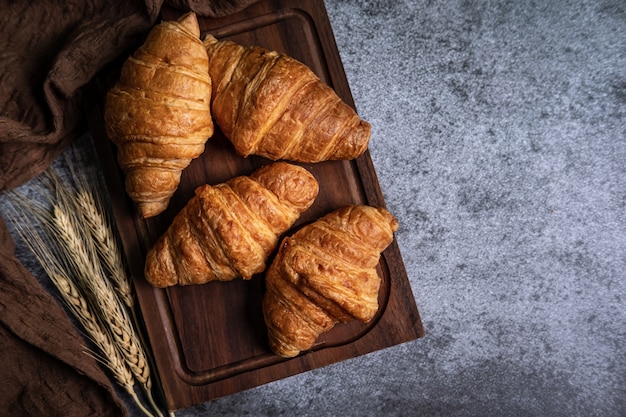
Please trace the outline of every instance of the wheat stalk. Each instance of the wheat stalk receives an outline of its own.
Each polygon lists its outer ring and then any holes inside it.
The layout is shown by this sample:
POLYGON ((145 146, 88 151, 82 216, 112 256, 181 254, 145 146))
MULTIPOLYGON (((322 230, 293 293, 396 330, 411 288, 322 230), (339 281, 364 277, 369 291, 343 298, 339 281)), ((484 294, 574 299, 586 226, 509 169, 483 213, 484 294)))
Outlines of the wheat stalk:
POLYGON ((83 215, 89 230, 95 242, 95 245, 111 280, 113 281, 118 294, 128 308, 133 310, 134 302, 132 288, 129 281, 126 277, 126 271, 120 248, 118 241, 111 231, 112 229, 108 224, 107 219, 103 216, 98 204, 91 194, 86 190, 82 189, 77 192, 76 201, 77 207, 83 215))
POLYGON ((89 337, 101 351, 103 356, 93 355, 110 370, 118 384, 125 388, 127 392, 134 393, 134 381, 132 373, 130 369, 125 363, 117 348, 116 349, 109 335, 103 331, 85 298, 81 295, 70 279, 66 277, 61 273, 49 272, 48 275, 55 284, 69 309, 75 317, 79 320, 89 337))
MULTIPOLYGON (((79 205, 76 201, 76 197, 67 193, 65 187, 57 187, 57 199, 58 203, 53 205, 52 219, 54 228, 73 264, 74 269, 79 271, 80 284, 88 288, 101 313, 108 323, 136 378, 149 391, 152 387, 150 372, 146 356, 126 311, 121 304, 110 282, 103 273, 104 269, 97 254, 104 252, 104 248, 97 247, 107 240, 105 232, 96 231, 96 236, 101 236, 101 239, 86 239, 87 234, 80 228, 86 225, 89 230, 96 226, 93 220, 99 218, 92 205, 84 210, 75 210, 74 207, 79 205), (78 213, 82 214, 82 218, 78 219, 78 213), (84 218, 87 222, 80 222, 84 218), (91 212, 91 216, 87 212, 91 212)), ((120 276, 125 278, 125 271, 121 270, 120 276)))
MULTIPOLYGON (((56 185, 55 190, 65 194, 64 201, 72 203, 77 211, 81 213, 95 242, 95 246, 119 296, 130 310, 134 311, 134 300, 132 286, 127 276, 124 259, 123 259, 118 237, 114 232, 111 219, 105 213, 103 201, 104 187, 98 178, 92 163, 80 162, 94 159, 92 155, 86 155, 87 150, 73 145, 64 155, 66 164, 74 184, 73 198, 68 198, 67 188, 62 186, 58 176, 53 175, 52 181, 56 185), (82 169, 78 171, 73 163, 78 161, 82 169)), ((54 170, 49 173, 54 174, 54 170)))
POLYGON ((139 399, 134 389, 135 380, 132 371, 125 361, 125 359, 117 348, 109 333, 105 331, 92 311, 88 303, 69 278, 62 275, 62 273, 49 273, 50 278, 58 289, 68 308, 79 321, 85 330, 89 338, 99 349, 101 353, 100 355, 93 353, 92 356, 99 362, 108 368, 117 384, 121 386, 131 397, 140 409, 149 417, 154 417, 154 414, 147 409, 139 399))
MULTIPOLYGON (((76 211, 82 214, 82 218, 85 222, 93 240, 97 251, 114 285, 118 295, 127 306, 133 317, 133 321, 138 328, 140 328, 139 320, 135 314, 133 292, 127 275, 124 261, 117 237, 114 233, 109 218, 104 213, 102 201, 98 192, 92 194, 85 187, 86 183, 80 176, 75 178, 77 188, 74 199, 69 200, 74 205, 76 211)), ((148 364, 142 362, 147 359, 147 355, 142 352, 143 340, 141 333, 131 334, 133 340, 128 350, 130 358, 136 355, 140 360, 137 369, 133 368, 139 381, 147 392, 149 401, 153 402, 150 392, 152 385, 148 364)), ((102 289, 104 294, 109 290, 108 286, 102 289)), ((124 322, 128 321, 127 316, 123 316, 124 322)), ((114 299, 110 293, 107 298, 114 299)))
MULTIPOLYGON (((155 417, 140 401, 134 389, 135 382, 131 370, 124 360, 120 352, 115 346, 110 334, 101 323, 83 294, 66 271, 71 270, 62 262, 67 259, 61 255, 57 246, 40 235, 23 211, 18 214, 22 221, 17 221, 15 204, 11 205, 15 213, 8 213, 8 217, 15 225, 16 229, 57 289, 68 310, 79 321, 87 336, 100 351, 100 355, 91 351, 91 355, 108 369, 116 382, 126 391, 141 410, 149 417, 155 417)), ((43 210, 32 204, 29 208, 34 217, 45 226, 50 226, 49 220, 43 210)), ((12 203, 17 201, 23 204, 29 204, 26 199, 14 193, 12 203)))
POLYGON ((66 167, 70 174, 70 178, 62 177, 51 167, 30 185, 41 187, 43 192, 38 194, 39 198, 43 197, 48 207, 13 193, 13 201, 27 208, 49 235, 47 240, 41 239, 34 245, 29 245, 34 253, 41 247, 55 248, 47 253, 40 248, 38 254, 41 265, 55 265, 46 271, 59 290, 71 313, 82 323, 81 312, 88 311, 91 319, 83 327, 102 354, 93 356, 109 369, 116 382, 128 392, 129 374, 133 383, 139 383, 154 413, 150 414, 141 403, 133 390, 129 394, 147 415, 164 416, 152 395, 153 384, 149 358, 144 348, 140 324, 136 314, 133 290, 119 241, 111 219, 104 207, 105 189, 94 166, 94 159, 84 146, 73 144, 64 154, 66 167), (98 326, 93 325, 94 319, 98 326))
MULTIPOLYGON (((158 412, 152 393, 152 379, 147 355, 143 348, 142 339, 135 330, 124 307, 107 277, 97 254, 115 250, 117 254, 114 258, 102 258, 105 264, 109 261, 110 269, 114 270, 118 289, 128 288, 121 292, 122 296, 127 295, 126 300, 132 300, 129 281, 122 264, 119 246, 112 247, 114 241, 110 225, 105 220, 93 198, 87 198, 82 201, 90 206, 80 206, 77 195, 90 195, 83 187, 88 182, 75 177, 75 182, 78 188, 72 193, 60 183, 58 178, 52 175, 55 186, 57 204, 53 204, 53 222, 58 236, 60 236, 67 252, 73 261, 73 268, 81 272, 79 283, 87 288, 104 320, 108 325, 116 343, 136 379, 141 385, 148 400, 158 412), (110 245, 107 249, 97 248, 103 244, 110 245), (93 229, 106 228, 106 233, 93 229), (85 224, 89 230, 84 230, 85 224), (92 239, 85 239, 88 235, 92 239)), ((138 325, 133 309, 131 309, 135 325, 138 325)))
POLYGON ((137 379, 148 392, 152 388, 152 384, 147 359, 138 337, 125 310, 120 304, 110 283, 107 279, 102 279, 99 262, 94 256, 88 240, 83 239, 81 234, 77 232, 75 225, 77 221, 73 215, 65 210, 60 205, 55 205, 53 209, 53 222, 60 239, 73 262, 73 266, 80 274, 81 279, 80 283, 89 289, 104 319, 109 325, 116 344, 121 351, 128 365, 137 379))
MULTIPOLYGON (((100 333, 94 331, 88 335, 102 352, 102 356, 92 355, 110 369, 116 382, 128 391, 128 371, 134 381, 138 381, 156 416, 163 416, 152 395, 152 378, 147 354, 143 347, 143 339, 132 325, 139 326, 135 313, 132 289, 118 242, 109 219, 104 213, 101 194, 102 189, 93 189, 94 182, 72 170, 74 185, 69 187, 51 167, 39 179, 39 184, 49 195, 42 193, 51 208, 35 202, 15 193, 10 192, 13 202, 27 208, 40 224, 46 228, 51 238, 45 242, 41 239, 31 249, 35 254, 36 248, 58 246, 54 253, 38 253, 41 265, 54 264, 53 259, 63 259, 63 265, 47 272, 53 282, 62 274, 58 271, 72 271, 72 277, 54 283, 60 287, 59 292, 70 289, 69 284, 73 284, 74 291, 68 294, 85 294, 82 303, 77 299, 66 301, 69 310, 82 323, 79 310, 69 307, 77 302, 92 307, 91 315, 102 324, 100 333), (111 341, 109 345, 96 343, 106 333, 111 341), (133 316, 133 321, 128 318, 128 310, 133 316), (112 346, 117 356, 112 356, 112 346)), ((142 411, 147 412, 133 391, 129 392, 142 411)))

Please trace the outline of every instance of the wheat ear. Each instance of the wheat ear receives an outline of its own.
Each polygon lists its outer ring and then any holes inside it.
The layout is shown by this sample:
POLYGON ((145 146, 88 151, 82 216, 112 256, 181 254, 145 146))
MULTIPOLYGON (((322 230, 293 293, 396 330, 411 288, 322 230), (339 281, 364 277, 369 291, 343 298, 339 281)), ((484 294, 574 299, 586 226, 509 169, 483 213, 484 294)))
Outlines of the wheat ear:
POLYGON ((72 255, 74 266, 80 273, 82 285, 89 289, 103 317, 110 325, 112 333, 128 364, 138 381, 147 389, 151 389, 150 370, 143 349, 139 344, 137 335, 129 320, 126 310, 121 306, 108 280, 102 278, 98 267, 99 262, 86 242, 77 231, 75 226, 76 220, 72 221, 73 215, 64 210, 60 206, 56 205, 53 210, 53 216, 54 224, 67 252, 72 255))
POLYGON ((102 274, 102 269, 92 246, 93 240, 82 238, 83 234, 78 233, 75 225, 78 224, 76 216, 56 204, 53 209, 53 222, 58 234, 73 262, 73 266, 79 273, 79 284, 85 286, 92 298, 93 304, 97 306, 104 322, 108 324, 112 336, 136 379, 142 387, 146 396, 157 412, 161 415, 152 395, 152 383, 150 369, 146 354, 124 306, 117 296, 110 282, 102 274))
MULTIPOLYGON (((106 193, 104 186, 98 176, 93 164, 83 161, 93 161, 93 155, 87 155, 87 149, 72 146, 70 150, 72 154, 71 158, 65 153, 67 166, 71 175, 73 186, 67 187, 52 170, 48 175, 59 204, 63 207, 66 213, 76 213, 81 219, 71 216, 78 231, 92 237, 84 243, 88 244, 91 253, 98 253, 102 268, 96 268, 102 273, 98 275, 104 282, 99 282, 99 291, 96 286, 91 290, 95 296, 97 303, 107 305, 96 296, 101 295, 109 300, 109 311, 118 312, 117 319, 129 326, 125 330, 133 330, 133 323, 137 330, 141 329, 141 324, 134 307, 134 295, 130 278, 127 274, 119 239, 114 230, 111 218, 104 209, 103 199, 106 193), (122 300, 132 315, 132 323, 128 320, 126 308, 115 310, 113 301, 117 301, 122 300), (110 293, 111 281, 118 297, 110 293), (75 166, 77 160, 81 170, 75 166)), ((142 333, 138 332, 128 332, 130 345, 126 345, 126 355, 137 380, 141 383, 148 399, 155 410, 159 410, 152 395, 152 381, 147 352, 142 349, 145 343, 142 333)), ((124 346, 124 334, 119 332, 125 327, 116 325, 115 317, 111 317, 112 329, 121 339, 121 346, 124 346)))
POLYGON ((93 357, 108 368, 117 384, 121 386, 131 397, 144 414, 150 417, 155 417, 142 403, 139 399, 134 389, 135 380, 132 372, 122 355, 113 342, 109 333, 103 330, 84 297, 79 294, 78 290, 73 284, 71 280, 59 274, 51 273, 49 276, 59 290, 69 309, 72 313, 79 321, 85 330, 88 336, 99 349, 101 354, 92 354, 93 357))
MULTIPOLYGON (((36 230, 32 223, 22 211, 19 216, 22 220, 17 222, 15 202, 18 201, 22 204, 29 204, 25 198, 14 194, 11 204, 14 212, 7 214, 22 239, 29 248, 57 289, 66 307, 82 326, 87 337, 99 349, 100 354, 90 351, 90 355, 104 365, 110 372, 116 383, 126 391, 141 410, 149 417, 155 417, 140 401, 134 389, 135 380, 131 371, 124 359, 112 340, 110 334, 104 328, 93 311, 85 297, 75 285, 65 271, 70 270, 63 265, 64 258, 54 243, 45 240, 36 230)), ((41 208, 33 205, 29 207, 31 214, 37 218, 39 223, 49 227, 49 219, 41 208)))
POLYGON ((80 189, 76 196, 76 203, 77 207, 83 215, 89 230, 95 242, 96 248, 110 277, 114 284, 118 294, 126 306, 130 309, 134 309, 134 302, 132 288, 127 276, 124 262, 121 255, 121 250, 117 238, 113 235, 112 230, 106 218, 102 214, 101 208, 88 190, 80 189))
MULTIPOLYGON (((125 265, 117 236, 114 232, 109 218, 105 215, 101 201, 101 188, 95 179, 90 180, 85 173, 81 174, 77 172, 68 159, 68 164, 73 182, 71 189, 67 188, 55 170, 51 168, 45 171, 42 180, 50 191, 55 194, 57 202, 68 211, 76 211, 87 226, 88 231, 94 241, 91 245, 98 254, 108 278, 113 282, 115 290, 126 306, 132 310, 134 306, 134 296, 130 281, 127 277, 125 265)), ((71 148, 78 159, 83 157, 76 154, 77 150, 71 148)))

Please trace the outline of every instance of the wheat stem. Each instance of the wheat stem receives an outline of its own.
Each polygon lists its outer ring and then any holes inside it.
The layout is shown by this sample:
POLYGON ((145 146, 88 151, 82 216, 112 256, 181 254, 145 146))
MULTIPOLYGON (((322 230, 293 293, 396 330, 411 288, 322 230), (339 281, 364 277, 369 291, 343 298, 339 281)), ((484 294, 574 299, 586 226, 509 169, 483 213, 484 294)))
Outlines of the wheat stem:
MULTIPOLYGON (((59 294, 70 313, 76 318, 83 328, 86 335, 100 351, 100 355, 91 352, 91 355, 109 370, 116 383, 126 391, 141 410, 149 417, 155 417, 140 401, 134 389, 135 382, 131 371, 113 342, 109 333, 105 330, 83 294, 66 273, 68 269, 63 266, 63 257, 59 257, 58 248, 39 234, 24 212, 20 212, 21 221, 17 221, 16 215, 17 209, 12 205, 13 213, 8 213, 8 217, 13 223, 22 239, 29 248, 57 289, 59 294)), ((42 212, 33 206, 33 214, 45 223, 45 218, 42 212)))
POLYGON ((120 306, 117 298, 108 280, 98 279, 99 271, 97 258, 93 257, 92 252, 76 229, 72 214, 64 210, 59 206, 54 206, 53 217, 57 231, 61 237, 67 251, 73 258, 76 269, 81 272, 81 283, 90 289, 99 306, 99 310, 111 327, 112 332, 136 378, 149 389, 151 385, 149 369, 142 349, 137 346, 137 338, 135 332, 130 323, 125 309, 120 306))
MULTIPOLYGON (((104 327, 119 358, 131 372, 133 380, 139 382, 147 400, 157 416, 162 417, 161 408, 156 404, 152 395, 152 378, 147 353, 143 347, 145 342, 140 332, 141 324, 136 316, 133 287, 129 278, 118 237, 103 204, 104 188, 94 168, 86 161, 90 158, 74 145, 69 149, 73 157, 63 154, 71 176, 71 185, 51 167, 32 184, 42 188, 43 201, 48 203, 48 207, 13 192, 11 196, 13 202, 29 209, 33 218, 49 232, 48 241, 41 239, 37 246, 42 247, 47 246, 56 248, 53 253, 41 254, 40 264, 44 265, 48 263, 57 264, 54 271, 45 271, 50 275, 56 271, 72 271, 72 276, 66 281, 76 286, 77 290, 84 295, 84 303, 93 308, 92 314, 104 327), (51 262, 51 259, 60 259, 60 262, 51 262), (130 311, 132 319, 128 315, 130 311)), ((108 367, 112 361, 103 349, 103 364, 108 367)), ((122 386, 124 379, 120 379, 112 372, 116 382, 122 386)), ((59 281, 66 289, 68 284, 59 281)), ((128 393, 135 398, 134 391, 128 393)), ((72 314, 79 314, 70 308, 72 314)))
POLYGON ((80 284, 88 288, 104 320, 108 324, 112 335, 125 360, 136 379, 142 387, 149 401, 156 407, 152 395, 152 383, 149 365, 145 351, 124 307, 114 291, 110 282, 101 275, 102 270, 97 257, 93 256, 94 251, 89 244, 90 240, 83 239, 81 234, 77 232, 77 218, 71 213, 56 204, 53 209, 53 219, 56 230, 73 262, 74 269, 79 271, 80 284))

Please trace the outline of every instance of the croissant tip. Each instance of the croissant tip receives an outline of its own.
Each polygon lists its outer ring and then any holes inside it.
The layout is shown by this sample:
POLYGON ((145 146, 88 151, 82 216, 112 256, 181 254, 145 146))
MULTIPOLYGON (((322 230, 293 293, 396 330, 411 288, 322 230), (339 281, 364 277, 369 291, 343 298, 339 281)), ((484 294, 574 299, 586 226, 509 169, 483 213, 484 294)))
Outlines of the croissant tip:
POLYGON ((201 36, 200 35, 200 30, 198 22, 196 12, 190 11, 181 16, 177 21, 181 26, 192 33, 197 37, 201 36))
POLYGON ((206 34, 205 38, 203 40, 205 47, 212 45, 218 42, 217 38, 210 34, 206 34))
POLYGON ((164 202, 143 202, 138 204, 138 211, 141 217, 141 218, 145 219, 156 216, 164 211, 167 207, 167 202, 163 203, 164 202))
POLYGON ((181 16, 178 20, 179 23, 184 24, 188 22, 193 22, 194 20, 197 21, 197 16, 195 12, 191 11, 189 11, 181 16))

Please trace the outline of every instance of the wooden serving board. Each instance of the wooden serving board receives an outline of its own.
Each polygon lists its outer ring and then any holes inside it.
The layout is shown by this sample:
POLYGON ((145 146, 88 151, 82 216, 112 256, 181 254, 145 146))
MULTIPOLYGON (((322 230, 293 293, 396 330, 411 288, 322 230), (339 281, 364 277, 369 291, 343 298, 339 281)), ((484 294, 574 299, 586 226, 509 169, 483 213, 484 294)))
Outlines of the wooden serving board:
MULTIPOLYGON (((90 125, 109 191, 114 214, 136 289, 140 308, 168 407, 173 411, 316 368, 421 337, 424 331, 396 241, 383 253, 378 269, 382 282, 379 314, 368 324, 356 322, 338 325, 320 338, 311 351, 291 359, 281 359, 269 350, 261 309, 265 278, 261 274, 249 281, 217 282, 196 286, 155 289, 144 280, 143 271, 145 254, 191 197, 196 187, 204 183, 216 184, 238 175, 247 175, 268 161, 259 157, 240 158, 218 129, 206 146, 205 152, 183 172, 181 183, 167 210, 155 218, 142 220, 123 188, 123 177, 116 160, 116 150, 106 136, 102 118, 102 103, 105 92, 120 73, 118 64, 106 77, 102 77, 90 100, 90 125)), ((323 1, 262 0, 237 14, 219 19, 200 18, 201 31, 223 39, 230 39, 243 44, 253 44, 286 53, 305 63, 347 103, 354 105, 325 9, 323 1)), ((320 193, 313 206, 301 216, 294 229, 344 205, 351 204, 385 205, 370 156, 367 152, 356 160, 303 164, 320 182, 320 193)), ((180 13, 164 9, 163 20, 175 20, 180 13)))

